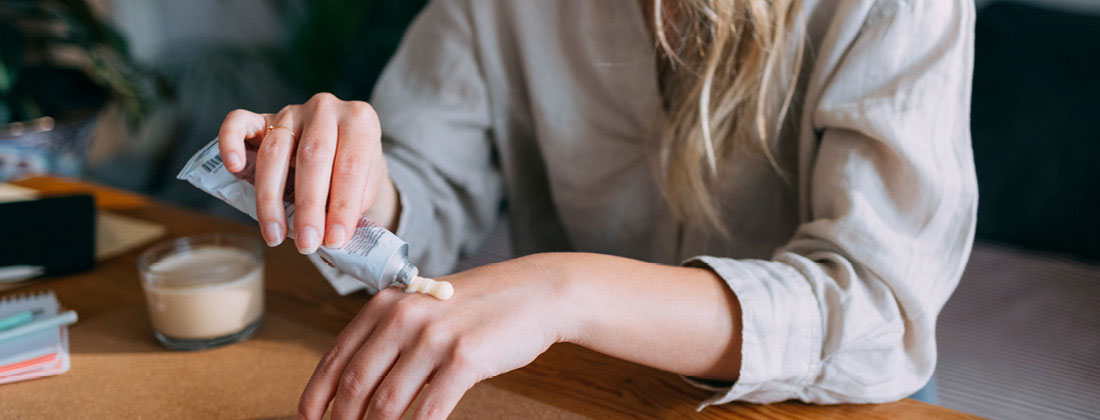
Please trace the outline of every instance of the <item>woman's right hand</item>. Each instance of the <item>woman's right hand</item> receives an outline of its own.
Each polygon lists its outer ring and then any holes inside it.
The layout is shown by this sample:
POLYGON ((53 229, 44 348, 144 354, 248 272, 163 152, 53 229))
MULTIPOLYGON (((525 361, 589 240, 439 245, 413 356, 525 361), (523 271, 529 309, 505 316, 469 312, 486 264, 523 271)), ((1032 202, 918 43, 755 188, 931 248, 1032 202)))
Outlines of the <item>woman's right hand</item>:
POLYGON ((297 250, 303 254, 313 253, 320 246, 339 248, 348 242, 362 215, 393 231, 400 210, 397 192, 389 177, 381 147, 379 121, 372 107, 363 101, 343 101, 328 93, 319 93, 302 105, 288 105, 276 114, 261 114, 238 109, 228 114, 219 131, 219 147, 223 162, 230 172, 236 173, 245 168, 246 144, 258 148, 255 175, 257 218, 265 241, 272 247, 281 243, 287 234, 283 198, 292 166, 295 203, 294 227, 297 250))

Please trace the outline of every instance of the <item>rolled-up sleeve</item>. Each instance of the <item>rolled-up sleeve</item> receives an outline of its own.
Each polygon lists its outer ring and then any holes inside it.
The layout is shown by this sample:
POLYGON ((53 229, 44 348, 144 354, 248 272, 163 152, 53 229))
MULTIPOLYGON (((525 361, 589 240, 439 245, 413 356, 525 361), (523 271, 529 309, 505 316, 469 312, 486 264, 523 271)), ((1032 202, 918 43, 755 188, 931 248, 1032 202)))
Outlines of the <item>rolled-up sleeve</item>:
POLYGON ((904 398, 922 387, 933 373, 936 360, 934 329, 937 315, 956 286, 970 252, 976 221, 977 191, 969 136, 969 110, 973 52, 973 4, 966 0, 918 2, 882 0, 864 12, 863 22, 830 65, 828 57, 821 57, 815 71, 824 82, 819 99, 803 110, 803 124, 812 125, 811 143, 803 139, 802 147, 813 151, 800 167, 808 176, 801 182, 804 220, 789 243, 777 250, 771 260, 739 260, 706 256, 693 258, 689 263, 709 266, 726 281, 738 298, 742 312, 742 365, 738 381, 727 387, 691 381, 718 393, 702 406, 738 400, 763 403, 792 399, 821 404, 885 402, 904 398))
POLYGON ((410 243, 410 258, 426 275, 435 276, 448 273, 462 254, 475 251, 497 222, 503 197, 502 184, 490 137, 490 114, 486 87, 479 68, 466 2, 453 0, 436 0, 431 2, 411 25, 401 45, 380 79, 371 100, 379 116, 383 133, 383 145, 391 178, 398 190, 402 209, 396 234, 410 243))

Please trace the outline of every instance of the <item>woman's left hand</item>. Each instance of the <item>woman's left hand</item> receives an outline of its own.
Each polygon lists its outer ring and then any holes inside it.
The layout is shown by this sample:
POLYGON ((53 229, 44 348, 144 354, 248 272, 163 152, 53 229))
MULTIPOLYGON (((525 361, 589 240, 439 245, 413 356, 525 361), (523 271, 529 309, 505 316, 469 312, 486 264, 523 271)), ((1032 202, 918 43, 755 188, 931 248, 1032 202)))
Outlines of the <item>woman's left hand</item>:
POLYGON ((329 352, 323 357, 301 397, 299 408, 301 418, 320 419, 332 400, 332 419, 361 419, 365 413, 372 419, 400 419, 423 387, 424 395, 415 413, 414 419, 442 419, 447 417, 464 393, 479 381, 527 365, 554 343, 562 340, 570 318, 560 308, 561 282, 555 280, 555 266, 548 255, 534 255, 475 269, 443 278, 455 285, 456 295, 448 301, 440 301, 421 294, 408 294, 397 288, 386 288, 372 298, 342 332, 329 352))

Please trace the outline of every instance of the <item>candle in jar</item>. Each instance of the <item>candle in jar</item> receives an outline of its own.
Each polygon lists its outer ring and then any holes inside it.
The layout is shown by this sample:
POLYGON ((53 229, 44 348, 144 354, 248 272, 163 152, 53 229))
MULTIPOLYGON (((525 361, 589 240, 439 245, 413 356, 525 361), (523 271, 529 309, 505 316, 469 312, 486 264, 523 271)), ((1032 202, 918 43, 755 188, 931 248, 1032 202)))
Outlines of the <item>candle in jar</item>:
POLYGON ((177 339, 203 339, 219 337, 238 332, 259 319, 263 311, 263 266, 251 256, 248 251, 235 247, 215 245, 203 245, 169 255, 149 265, 149 271, 159 280, 145 284, 145 292, 153 327, 163 335, 177 339))

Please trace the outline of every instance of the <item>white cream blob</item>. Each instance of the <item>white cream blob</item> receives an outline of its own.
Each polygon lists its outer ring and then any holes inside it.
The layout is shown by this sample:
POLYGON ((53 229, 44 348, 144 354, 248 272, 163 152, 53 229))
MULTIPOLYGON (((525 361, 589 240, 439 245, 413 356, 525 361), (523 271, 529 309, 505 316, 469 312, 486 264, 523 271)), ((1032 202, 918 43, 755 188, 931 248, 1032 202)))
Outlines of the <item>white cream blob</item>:
POLYGON ((416 276, 408 285, 405 291, 408 293, 418 293, 430 295, 440 300, 448 300, 454 295, 454 288, 449 282, 443 281, 437 281, 432 279, 416 276))

